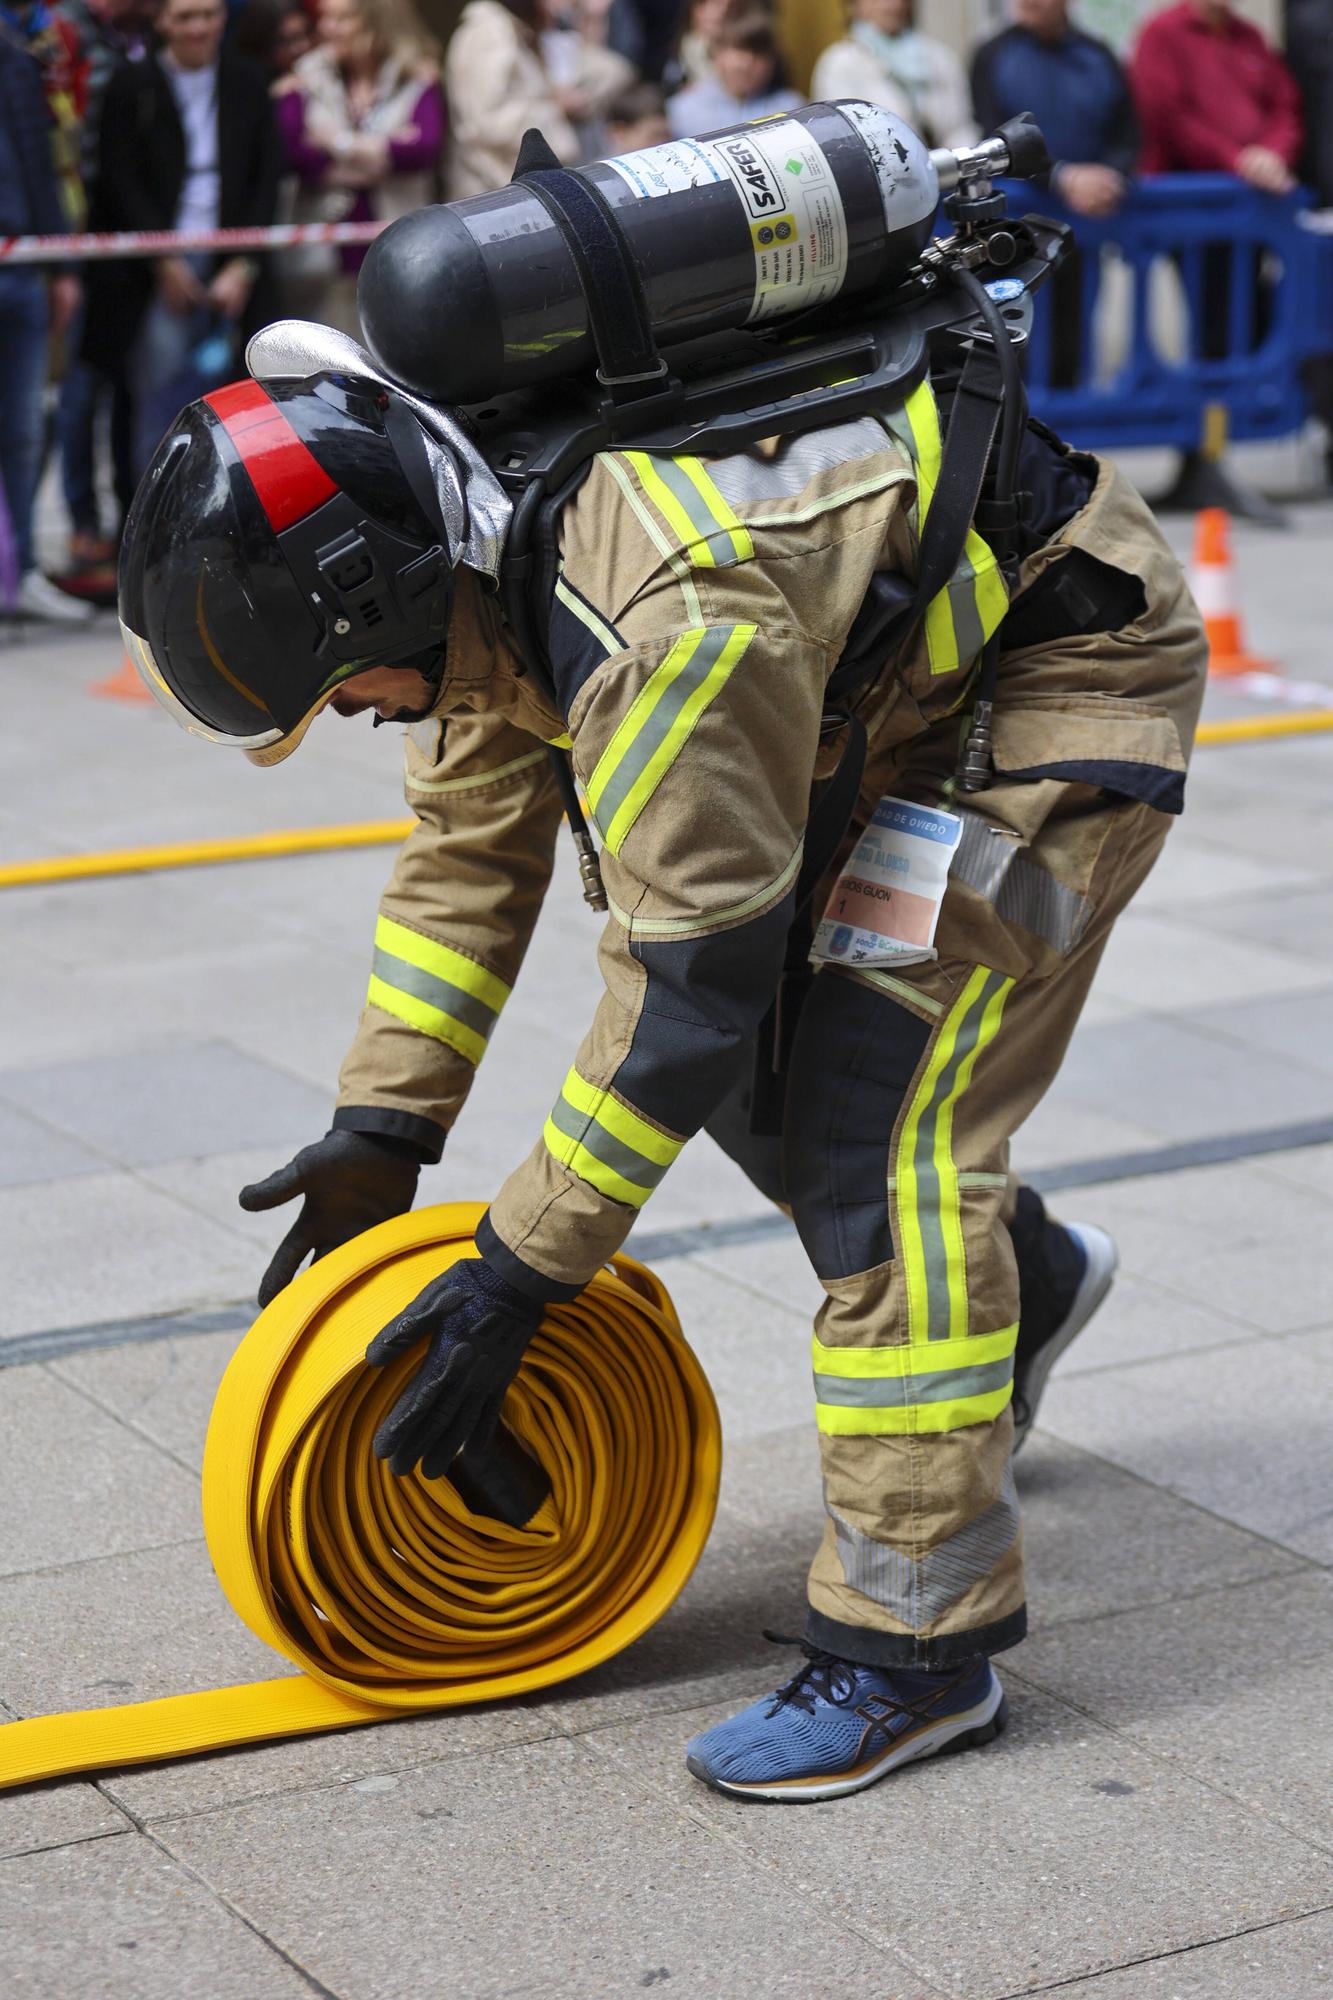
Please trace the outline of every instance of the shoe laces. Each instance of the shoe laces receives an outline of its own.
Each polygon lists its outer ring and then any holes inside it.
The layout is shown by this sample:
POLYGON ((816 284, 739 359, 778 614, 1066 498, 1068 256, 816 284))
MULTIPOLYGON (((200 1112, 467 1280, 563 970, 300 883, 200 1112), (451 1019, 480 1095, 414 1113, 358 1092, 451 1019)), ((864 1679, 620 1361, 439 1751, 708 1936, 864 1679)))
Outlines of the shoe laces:
POLYGON ((896 1721, 923 1722, 930 1719, 937 1706, 975 1668, 976 1661, 966 1661, 934 1687, 928 1687, 911 1699, 877 1690, 868 1693, 858 1702, 858 1670, 855 1664, 801 1640, 765 1629, 763 1636, 772 1643, 799 1647, 806 1661, 773 1695, 765 1719, 771 1719, 785 1706, 794 1706, 813 1716, 817 1699, 850 1710, 871 1726, 868 1741, 878 1734, 892 1737, 896 1721))
POLYGON ((772 1694, 766 1718, 772 1718, 785 1706, 796 1707, 813 1716, 818 1699, 840 1707, 850 1707, 857 1690, 857 1672, 852 1664, 825 1650, 813 1647, 791 1636, 765 1630, 764 1637, 771 1642, 786 1647, 797 1646, 804 1655, 804 1664, 772 1694))

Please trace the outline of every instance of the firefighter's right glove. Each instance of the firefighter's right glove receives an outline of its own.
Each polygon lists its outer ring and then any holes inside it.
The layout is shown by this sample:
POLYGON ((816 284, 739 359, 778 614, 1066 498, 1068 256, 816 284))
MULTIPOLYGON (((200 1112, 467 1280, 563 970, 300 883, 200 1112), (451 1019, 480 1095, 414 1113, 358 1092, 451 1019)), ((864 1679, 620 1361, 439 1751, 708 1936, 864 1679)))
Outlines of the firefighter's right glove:
POLYGON ((266 1211, 302 1196, 301 1210, 269 1263, 258 1290, 258 1303, 265 1308, 293 1278, 308 1255, 316 1260, 374 1225, 410 1210, 415 1196, 422 1159, 408 1143, 354 1131, 336 1129, 300 1151, 293 1160, 262 1181, 243 1187, 238 1202, 248 1212, 266 1211))
POLYGON ((544 1315, 544 1304, 517 1289, 479 1258, 459 1262, 430 1284, 372 1340, 365 1357, 373 1367, 395 1361, 425 1340, 425 1355, 413 1378, 375 1434, 374 1451, 399 1478, 421 1463, 423 1477, 430 1479, 446 1474, 460 1450, 471 1443, 477 1456, 485 1458, 499 1425, 504 1396, 544 1315))

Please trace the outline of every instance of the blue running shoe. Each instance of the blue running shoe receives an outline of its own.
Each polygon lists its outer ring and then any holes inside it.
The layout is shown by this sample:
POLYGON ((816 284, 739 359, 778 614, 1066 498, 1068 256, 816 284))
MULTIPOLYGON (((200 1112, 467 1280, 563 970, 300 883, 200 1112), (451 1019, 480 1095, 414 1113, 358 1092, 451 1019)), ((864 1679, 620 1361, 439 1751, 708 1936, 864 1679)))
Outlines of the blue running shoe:
POLYGON ((821 1801, 859 1791, 906 1763, 948 1750, 958 1750, 992 1741, 1007 1725, 1007 1706, 998 1680, 984 1657, 945 1673, 876 1668, 850 1662, 805 1646, 806 1661, 791 1679, 770 1696, 696 1737, 686 1748, 687 1769, 712 1788, 735 1797, 787 1802, 821 1801))

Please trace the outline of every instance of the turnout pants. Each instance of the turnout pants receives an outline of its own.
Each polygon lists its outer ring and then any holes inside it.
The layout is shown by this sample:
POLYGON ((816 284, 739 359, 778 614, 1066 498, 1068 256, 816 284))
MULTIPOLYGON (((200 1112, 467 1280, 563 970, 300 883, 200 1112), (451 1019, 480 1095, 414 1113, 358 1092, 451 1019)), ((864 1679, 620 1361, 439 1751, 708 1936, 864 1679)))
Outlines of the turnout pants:
MULTIPOLYGON (((1182 773, 1202 693, 1203 653, 1197 616, 1143 509, 1110 477, 1070 529, 1147 584, 1145 612, 1130 631, 1051 641, 1005 659, 996 716, 996 779, 986 791, 951 803, 965 823, 936 934, 937 960, 889 974, 822 967, 807 994, 791 1053, 782 1141, 752 1139, 740 1091, 707 1128, 768 1193, 787 1202, 826 1296, 816 1321, 812 1368, 828 1520, 809 1575, 809 1641, 867 1663, 938 1668, 1018 1643, 1026 1629, 1021 1526, 1010 1467, 1013 1358, 1019 1318, 1019 1278, 1009 1227, 1017 1194, 1009 1169, 1009 1141, 1055 1078, 1115 919, 1152 867, 1171 821, 1155 803, 1109 787, 1109 778, 1167 799, 1171 761, 1182 773), (1137 651, 1151 699, 1121 698, 1116 682, 1137 651)), ((955 719, 871 760, 860 816, 885 793, 936 803, 958 753, 955 719)))

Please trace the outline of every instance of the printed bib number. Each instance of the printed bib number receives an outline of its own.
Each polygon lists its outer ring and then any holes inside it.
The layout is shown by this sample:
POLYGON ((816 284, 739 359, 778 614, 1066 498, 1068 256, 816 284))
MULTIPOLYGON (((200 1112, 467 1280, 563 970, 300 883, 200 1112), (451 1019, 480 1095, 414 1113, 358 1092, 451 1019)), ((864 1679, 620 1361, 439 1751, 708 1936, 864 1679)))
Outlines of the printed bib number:
POLYGON ((942 810, 886 796, 880 801, 836 883, 812 944, 811 962, 870 968, 900 967, 935 959, 934 939, 951 860, 961 835, 961 818, 942 810))

